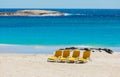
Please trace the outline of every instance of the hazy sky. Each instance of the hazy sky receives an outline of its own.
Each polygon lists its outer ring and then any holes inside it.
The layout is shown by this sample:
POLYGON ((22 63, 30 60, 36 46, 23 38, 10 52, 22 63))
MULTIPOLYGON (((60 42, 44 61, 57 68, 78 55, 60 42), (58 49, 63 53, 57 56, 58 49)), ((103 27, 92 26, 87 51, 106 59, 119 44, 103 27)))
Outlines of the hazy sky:
POLYGON ((0 0, 0 8, 118 8, 119 10, 120 6, 120 0, 0 0))

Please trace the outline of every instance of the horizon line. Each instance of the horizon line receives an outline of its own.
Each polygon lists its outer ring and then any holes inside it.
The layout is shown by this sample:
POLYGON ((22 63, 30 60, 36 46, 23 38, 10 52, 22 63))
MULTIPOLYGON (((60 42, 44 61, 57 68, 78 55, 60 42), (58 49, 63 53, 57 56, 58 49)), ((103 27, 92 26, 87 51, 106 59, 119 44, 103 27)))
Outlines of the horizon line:
POLYGON ((23 8, 24 7, 21 8, 17 7, 19 8, 14 7, 16 8, 11 7, 9 8, 3 7, 1 8, 0 6, 0 9, 120 9, 120 8, 29 8, 31 7, 23 8))

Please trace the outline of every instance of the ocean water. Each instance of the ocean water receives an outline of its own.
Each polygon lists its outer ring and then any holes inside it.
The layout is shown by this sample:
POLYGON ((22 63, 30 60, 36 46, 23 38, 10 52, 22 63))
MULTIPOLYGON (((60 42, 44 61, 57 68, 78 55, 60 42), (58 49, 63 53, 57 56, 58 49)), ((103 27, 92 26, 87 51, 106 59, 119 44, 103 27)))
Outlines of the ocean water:
MULTIPOLYGON (((0 16, 0 44, 10 44, 29 45, 38 45, 51 46, 56 45, 54 46, 65 45, 75 45, 94 46, 102 46, 119 47, 120 45, 120 9, 46 9, 49 10, 58 11, 60 12, 67 13, 66 16, 20 16, 0 16)), ((25 10, 23 9, 0 9, 0 12, 13 12, 19 10, 25 10)))

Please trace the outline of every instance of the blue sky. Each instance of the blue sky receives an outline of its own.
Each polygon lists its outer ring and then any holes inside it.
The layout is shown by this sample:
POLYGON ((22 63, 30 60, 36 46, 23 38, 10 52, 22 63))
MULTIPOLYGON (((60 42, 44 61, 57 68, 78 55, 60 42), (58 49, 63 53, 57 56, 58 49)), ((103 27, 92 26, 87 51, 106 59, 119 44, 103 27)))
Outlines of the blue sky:
POLYGON ((119 9, 120 7, 120 0, 0 0, 0 8, 115 8, 119 9))

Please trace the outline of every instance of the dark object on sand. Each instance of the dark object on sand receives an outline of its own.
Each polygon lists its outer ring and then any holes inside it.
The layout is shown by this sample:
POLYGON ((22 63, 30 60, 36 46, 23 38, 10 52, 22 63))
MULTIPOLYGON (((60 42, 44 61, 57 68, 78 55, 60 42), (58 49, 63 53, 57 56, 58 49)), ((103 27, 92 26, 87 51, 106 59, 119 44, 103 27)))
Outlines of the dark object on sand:
POLYGON ((75 47, 74 47, 70 47, 70 49, 79 49, 75 47))
POLYGON ((99 48, 98 47, 99 52, 103 52, 101 50, 103 49, 99 48))
POLYGON ((65 50, 61 48, 61 49, 58 50, 65 50))
POLYGON ((110 54, 114 53, 113 52, 113 51, 109 49, 101 49, 110 54))
POLYGON ((67 49, 79 49, 75 47, 70 47, 68 48, 64 48, 67 49))
POLYGON ((88 48, 84 48, 84 50, 90 50, 88 48))
POLYGON ((84 50, 84 48, 80 48, 80 50, 84 50))
POLYGON ((71 49, 69 48, 64 48, 67 49, 71 49))

